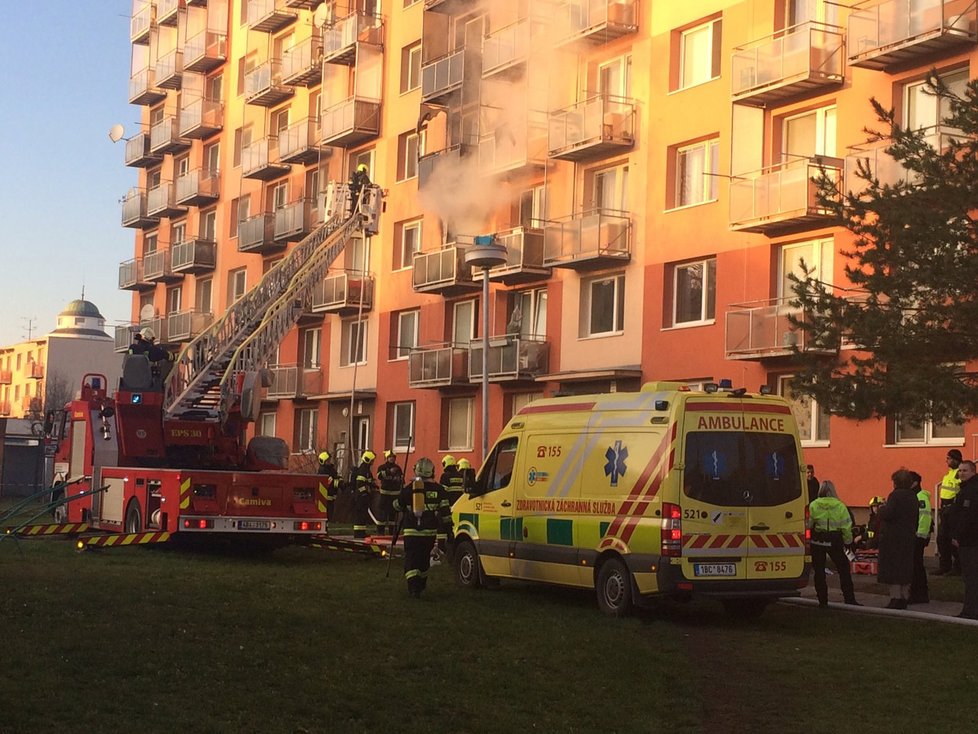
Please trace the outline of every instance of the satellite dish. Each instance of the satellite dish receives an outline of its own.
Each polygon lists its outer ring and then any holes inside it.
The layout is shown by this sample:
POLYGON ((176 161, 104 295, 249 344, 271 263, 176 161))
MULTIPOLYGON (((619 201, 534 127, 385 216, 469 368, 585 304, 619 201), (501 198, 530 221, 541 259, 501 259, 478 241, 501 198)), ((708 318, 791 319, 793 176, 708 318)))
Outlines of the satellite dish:
POLYGON ((115 143, 122 139, 124 135, 125 131, 123 124, 114 124, 110 129, 108 134, 111 141, 115 143))
POLYGON ((313 23, 318 29, 323 27, 332 20, 331 15, 332 17, 331 7, 326 4, 320 4, 313 13, 313 23))
POLYGON ((146 304, 141 307, 139 314, 140 314, 140 320, 144 322, 152 320, 156 314, 155 306, 152 304, 146 304))

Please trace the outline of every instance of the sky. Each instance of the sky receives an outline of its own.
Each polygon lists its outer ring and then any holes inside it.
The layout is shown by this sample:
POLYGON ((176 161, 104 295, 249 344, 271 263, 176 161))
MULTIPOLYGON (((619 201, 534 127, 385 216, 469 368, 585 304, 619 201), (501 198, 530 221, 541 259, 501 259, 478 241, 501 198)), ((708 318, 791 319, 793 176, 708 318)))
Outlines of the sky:
POLYGON ((82 294, 102 311, 110 336, 116 323, 130 322, 131 292, 118 290, 118 265, 133 256, 133 230, 121 227, 121 198, 137 181, 137 170, 124 166, 124 141, 113 145, 107 133, 116 122, 124 125, 126 138, 138 131, 139 108, 128 104, 130 54, 129 31, 131 0, 84 0, 67 2, 5 2, 0 25, 0 67, 3 71, 0 95, 0 347, 26 339, 48 333, 56 327, 57 314, 82 294))

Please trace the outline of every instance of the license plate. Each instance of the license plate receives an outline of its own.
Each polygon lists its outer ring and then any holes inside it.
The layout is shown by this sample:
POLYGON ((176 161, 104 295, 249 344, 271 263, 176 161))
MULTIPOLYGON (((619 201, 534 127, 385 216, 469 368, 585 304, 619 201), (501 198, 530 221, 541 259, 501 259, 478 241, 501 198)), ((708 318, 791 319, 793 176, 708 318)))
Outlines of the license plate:
POLYGON ((264 520, 239 520, 237 526, 239 530, 252 531, 266 531, 271 529, 271 525, 270 521, 264 520))
POLYGON ((731 563, 703 563, 699 564, 694 564, 694 575, 698 577, 717 577, 736 576, 736 565, 731 563))

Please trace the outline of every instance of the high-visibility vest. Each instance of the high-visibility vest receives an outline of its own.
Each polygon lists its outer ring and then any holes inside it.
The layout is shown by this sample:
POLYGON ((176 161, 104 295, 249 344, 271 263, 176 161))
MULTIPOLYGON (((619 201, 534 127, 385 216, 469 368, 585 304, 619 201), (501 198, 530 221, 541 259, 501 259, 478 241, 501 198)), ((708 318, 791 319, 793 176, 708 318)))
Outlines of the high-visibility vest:
POLYGON ((852 543, 852 521, 847 508, 840 500, 830 497, 822 497, 813 501, 810 506, 810 519, 812 534, 823 532, 840 532, 844 543, 852 543))
POLYGON ((957 469, 951 469, 942 477, 940 488, 940 499, 944 501, 954 500, 957 495, 960 488, 960 480, 957 476, 957 469))
POLYGON ((917 537, 926 539, 930 534, 933 521, 930 496, 929 492, 922 488, 917 494, 919 510, 917 533, 917 537))

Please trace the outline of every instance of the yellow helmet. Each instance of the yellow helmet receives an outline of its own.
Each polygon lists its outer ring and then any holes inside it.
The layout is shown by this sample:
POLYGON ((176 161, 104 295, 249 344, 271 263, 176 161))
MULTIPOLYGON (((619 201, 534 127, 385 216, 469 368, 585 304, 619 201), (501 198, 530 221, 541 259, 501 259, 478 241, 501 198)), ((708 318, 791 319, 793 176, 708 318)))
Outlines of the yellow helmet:
POLYGON ((468 459, 463 458, 458 461, 458 468, 461 470, 471 469, 471 465, 468 459))
POLYGON ((873 496, 870 502, 870 507, 881 505, 885 503, 885 499, 880 496, 873 496))
POLYGON ((325 464, 330 459, 330 455, 328 451, 324 451, 319 454, 318 458, 320 463, 321 464, 325 464))
POLYGON ((375 460, 376 456, 374 452, 368 449, 364 451, 361 457, 361 460, 366 463, 371 463, 375 460))
POLYGON ((390 459, 394 458, 395 454, 395 452, 391 449, 386 449, 384 452, 384 456, 386 459, 390 459))
POLYGON ((455 458, 451 455, 446 455, 442 460, 442 464, 445 469, 451 466, 455 466, 456 462, 455 458))
POLYGON ((368 166, 364 163, 360 163, 357 167, 356 171, 361 172, 367 172, 368 170, 368 166))

